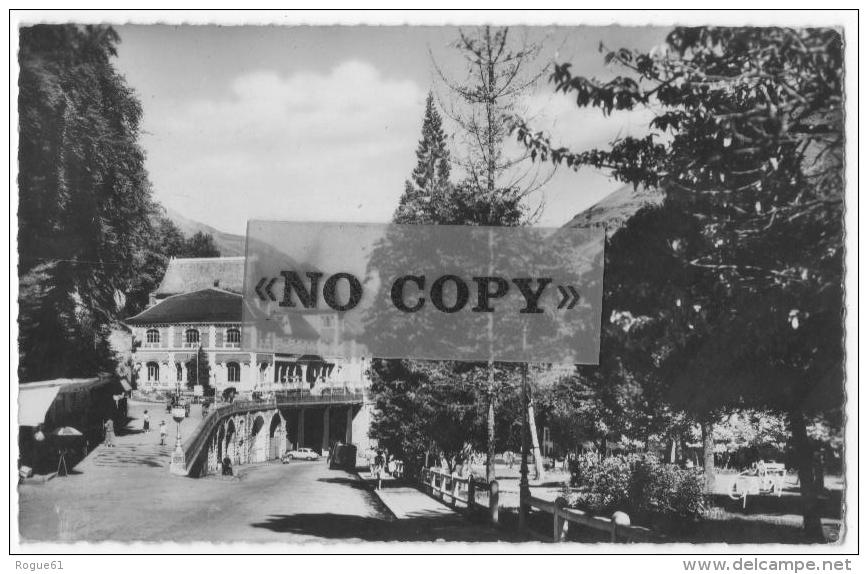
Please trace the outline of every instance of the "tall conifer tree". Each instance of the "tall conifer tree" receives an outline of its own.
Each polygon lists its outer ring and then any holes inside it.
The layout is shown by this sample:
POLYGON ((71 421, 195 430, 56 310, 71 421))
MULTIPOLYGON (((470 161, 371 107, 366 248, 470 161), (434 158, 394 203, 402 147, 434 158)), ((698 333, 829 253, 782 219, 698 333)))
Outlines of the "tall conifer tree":
POLYGON ((405 190, 393 218, 395 223, 405 223, 428 224, 437 223, 432 207, 437 197, 442 197, 448 187, 451 168, 449 152, 446 146, 446 138, 442 126, 442 119, 435 106, 433 95, 430 91, 427 98, 421 136, 416 153, 418 162, 410 178, 405 182, 405 190))

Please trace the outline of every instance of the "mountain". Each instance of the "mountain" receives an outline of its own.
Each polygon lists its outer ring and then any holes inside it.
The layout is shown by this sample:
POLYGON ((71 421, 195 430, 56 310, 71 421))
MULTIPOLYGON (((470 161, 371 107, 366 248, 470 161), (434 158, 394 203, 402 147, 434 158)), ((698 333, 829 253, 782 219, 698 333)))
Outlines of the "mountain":
POLYGON ((578 214, 565 225, 565 227, 595 227, 602 226, 606 227, 608 236, 614 234, 631 217, 642 208, 649 205, 657 205, 662 202, 663 196, 659 191, 646 188, 641 186, 634 190, 633 185, 629 184, 614 191, 586 210, 578 214))
POLYGON ((198 232, 201 232, 212 235, 222 257, 241 256, 245 256, 245 237, 221 231, 208 225, 188 218, 169 208, 165 208, 166 214, 169 218, 181 231, 185 236, 189 237, 198 232))

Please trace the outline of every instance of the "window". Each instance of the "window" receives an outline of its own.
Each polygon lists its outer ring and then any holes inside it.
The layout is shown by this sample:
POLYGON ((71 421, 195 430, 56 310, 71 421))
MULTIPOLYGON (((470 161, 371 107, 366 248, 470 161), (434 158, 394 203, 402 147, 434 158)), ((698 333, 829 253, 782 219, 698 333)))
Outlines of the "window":
POLYGON ((227 365, 227 382, 240 382, 240 365, 236 362, 229 362, 227 365))
POLYGON ((199 331, 195 329, 188 329, 185 333, 185 340, 186 346, 191 347, 198 346, 199 342, 199 331))
POLYGON ((240 342, 241 338, 240 331, 235 328, 231 328, 226 331, 225 342, 225 346, 230 347, 240 347, 240 342))
POLYGON ((150 362, 146 364, 147 368, 147 382, 159 382, 159 367, 158 363, 154 362, 150 362))
POLYGON ((149 345, 156 345, 160 343, 160 334, 159 330, 155 329, 148 329, 146 333, 146 343, 149 345))

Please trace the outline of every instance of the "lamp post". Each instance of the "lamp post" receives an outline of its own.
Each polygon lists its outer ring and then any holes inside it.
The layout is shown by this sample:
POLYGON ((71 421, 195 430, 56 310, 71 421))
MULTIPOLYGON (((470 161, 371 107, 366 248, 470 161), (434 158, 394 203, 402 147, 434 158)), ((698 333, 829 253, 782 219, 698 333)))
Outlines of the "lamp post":
POLYGON ((174 406, 171 412, 173 418, 177 425, 176 441, 175 448, 172 454, 170 466, 170 472, 173 474, 186 475, 185 455, 182 446, 181 430, 180 426, 186 415, 184 407, 178 406, 174 406))
MULTIPOLYGON (((528 375, 528 365, 526 361, 522 366, 522 382, 521 386, 522 406, 521 462, 520 471, 519 496, 519 532, 526 532, 527 526, 529 507, 529 500, 531 495, 528 478, 529 432, 529 418, 528 414, 529 400, 528 375)), ((526 349, 527 339, 527 325, 523 325, 523 349, 526 349)))

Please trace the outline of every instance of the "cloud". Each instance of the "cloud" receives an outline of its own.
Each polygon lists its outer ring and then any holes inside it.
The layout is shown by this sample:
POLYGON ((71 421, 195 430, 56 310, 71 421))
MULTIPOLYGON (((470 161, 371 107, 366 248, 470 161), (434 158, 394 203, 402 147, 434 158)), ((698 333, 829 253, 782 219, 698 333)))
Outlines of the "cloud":
POLYGON ((649 125, 657 113, 644 107, 629 111, 614 111, 608 116, 604 115, 601 110, 593 108, 581 108, 576 105, 574 98, 563 94, 539 93, 528 99, 527 106, 531 126, 536 130, 541 130, 550 135, 553 144, 567 147, 577 152, 596 147, 603 148, 616 139, 629 136, 642 137, 652 131, 649 125))
POLYGON ((412 170, 424 106, 424 91, 412 81, 390 79, 366 62, 347 61, 329 70, 300 72, 286 77, 265 69, 236 77, 224 96, 192 101, 173 107, 163 107, 154 118, 146 118, 148 165, 158 198, 189 217, 205 220, 228 231, 241 232, 248 218, 331 220, 388 220, 403 189, 403 181, 412 170))

